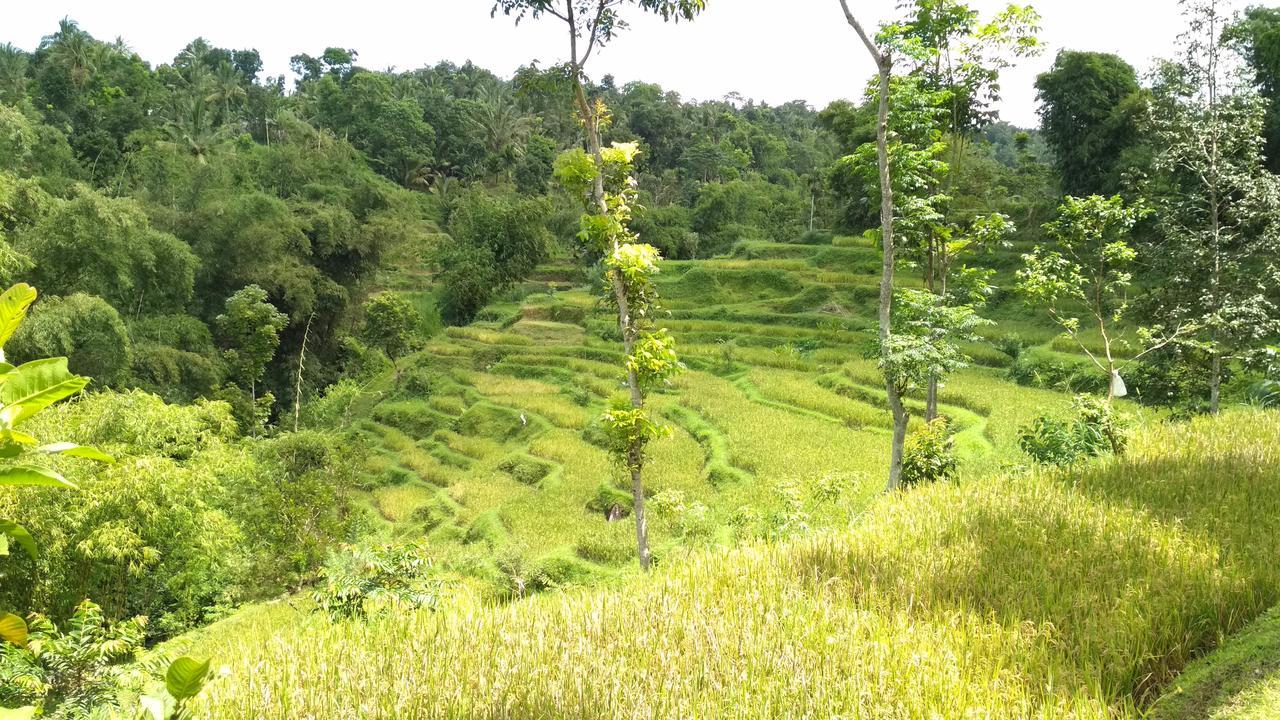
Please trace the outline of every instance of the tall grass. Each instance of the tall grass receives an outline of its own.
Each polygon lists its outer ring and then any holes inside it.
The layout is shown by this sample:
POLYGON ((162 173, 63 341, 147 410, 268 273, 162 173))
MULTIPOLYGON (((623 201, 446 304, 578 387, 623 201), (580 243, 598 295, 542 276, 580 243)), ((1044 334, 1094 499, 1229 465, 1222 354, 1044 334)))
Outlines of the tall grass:
POLYGON ((779 545, 694 556, 619 589, 563 592, 504 606, 489 606, 463 599, 434 613, 394 613, 366 623, 338 624, 282 606, 260 609, 204 632, 201 650, 230 665, 230 675, 212 684, 200 707, 201 717, 348 718, 1129 718, 1188 658, 1276 601, 1280 582, 1280 414, 1241 413, 1145 431, 1126 457, 1075 471, 933 487, 879 500, 856 527, 779 545))

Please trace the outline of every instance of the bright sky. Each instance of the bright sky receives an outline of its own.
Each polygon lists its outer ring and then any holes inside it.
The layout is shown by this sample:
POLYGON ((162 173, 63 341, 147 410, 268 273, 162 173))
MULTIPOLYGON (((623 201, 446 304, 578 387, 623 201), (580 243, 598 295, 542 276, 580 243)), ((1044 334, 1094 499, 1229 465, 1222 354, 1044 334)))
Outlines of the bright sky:
MULTIPOLYGON (((171 60, 189 40, 201 35, 219 47, 259 49, 269 75, 288 74, 288 57, 303 51, 317 56, 327 46, 351 47, 359 51, 359 64, 370 69, 411 69, 442 60, 471 61, 506 76, 534 58, 547 65, 563 58, 567 43, 556 20, 547 18, 515 28, 509 18, 489 19, 491 0, 363 0, 359 2, 260 0, 221 0, 203 3, 176 3, 171 0, 0 0, 0 40, 30 50, 66 16, 98 38, 108 40, 121 36, 139 55, 155 64, 171 60)), ((587 68, 595 78, 611 72, 620 84, 632 80, 655 82, 695 100, 718 99, 732 91, 774 104, 801 98, 819 109, 834 98, 858 96, 872 70, 871 61, 844 19, 837 0, 708 0, 708 11, 692 24, 665 27, 657 20, 641 18, 587 68)), ((1151 58, 1168 54, 1181 27, 1175 0, 1030 0, 1043 16, 1044 56, 1027 61, 1005 75, 1002 115, 1022 127, 1036 124, 1033 80, 1062 48, 1116 52, 1145 72, 1151 58)), ((849 0, 852 9, 872 25, 891 16, 896 0, 849 0)), ((971 0, 985 13, 1005 5, 1008 0, 971 0)))

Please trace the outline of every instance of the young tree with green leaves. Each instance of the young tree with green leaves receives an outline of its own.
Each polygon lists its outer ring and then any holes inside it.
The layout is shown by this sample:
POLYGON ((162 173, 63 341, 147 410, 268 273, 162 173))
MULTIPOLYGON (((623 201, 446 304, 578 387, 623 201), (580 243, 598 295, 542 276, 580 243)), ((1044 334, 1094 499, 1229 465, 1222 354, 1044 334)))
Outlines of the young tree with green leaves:
POLYGON ((364 332, 366 339, 384 352, 391 361, 398 387, 401 374, 399 360, 414 347, 422 326, 422 317, 411 303, 402 296, 392 292, 381 292, 369 298, 364 304, 365 325, 364 332))
POLYGON ((280 333, 288 323, 288 317, 279 311, 268 301, 266 291, 257 285, 248 285, 234 294, 225 301, 225 312, 215 317, 215 325, 226 346, 224 355, 235 381, 243 386, 247 385, 251 398, 256 399, 256 387, 263 377, 280 344, 280 333))
POLYGON ((1156 145, 1153 173, 1145 187, 1158 216, 1159 239, 1152 254, 1164 280, 1151 296, 1151 312, 1161 323, 1196 327, 1193 344, 1209 356, 1208 407, 1215 414, 1220 408, 1223 373, 1230 363, 1261 352, 1264 340, 1280 332, 1280 310, 1274 300, 1280 292, 1280 180, 1266 169, 1262 153, 1266 106, 1253 87, 1239 77, 1234 52, 1222 35, 1230 20, 1222 0, 1183 0, 1181 6, 1189 27, 1179 40, 1181 58, 1158 69, 1149 126, 1156 145))
POLYGON ((657 298, 652 281, 660 255, 654 247, 638 243, 629 228, 637 192, 633 163, 638 151, 634 144, 602 148, 601 131, 611 116, 603 101, 587 96, 585 67, 591 56, 629 26, 621 12, 628 7, 659 15, 666 21, 693 20, 705 7, 705 0, 496 0, 492 12, 514 17, 517 24, 526 17, 549 16, 564 23, 569 39, 569 57, 562 74, 572 88, 575 106, 584 128, 586 151, 571 151, 556 162, 556 174, 563 184, 582 193, 588 205, 580 236, 592 251, 603 255, 609 287, 616 307, 626 358, 626 373, 629 392, 628 407, 612 407, 605 419, 617 442, 616 448, 631 476, 640 566, 647 572, 650 562, 644 506, 643 470, 645 445, 659 433, 645 412, 645 386, 666 379, 680 368, 672 338, 663 330, 652 328, 657 298))
POLYGON ((1042 306, 1098 369, 1107 376, 1107 403, 1124 387, 1120 372, 1123 366, 1176 341, 1191 329, 1185 326, 1177 327, 1166 334, 1163 328, 1142 329, 1139 333, 1140 351, 1122 364, 1118 363, 1115 351, 1125 343, 1122 324, 1128 312, 1134 269, 1138 256, 1130 242, 1131 230, 1148 212, 1141 207, 1127 206, 1119 195, 1108 198, 1095 195, 1084 198, 1067 197, 1059 210, 1058 218, 1043 227, 1054 243, 1040 246, 1023 256, 1025 267, 1018 272, 1018 289, 1031 306, 1042 306), (1095 329, 1100 339, 1101 352, 1093 350, 1082 334, 1087 326, 1095 329))
MULTIPOLYGON (((1004 216, 982 216, 981 210, 955 206, 954 191, 971 139, 997 117, 991 106, 999 97, 1001 72, 1012 66, 1017 59, 1036 55, 1040 47, 1037 38, 1039 15, 1029 6, 1010 4, 985 22, 969 4, 955 0, 915 0, 904 4, 909 18, 884 29, 881 36, 899 50, 906 74, 916 80, 916 101, 932 105, 932 112, 923 112, 917 117, 931 121, 939 142, 944 143, 946 162, 932 163, 933 177, 922 177, 929 210, 918 219, 919 237, 905 245, 918 253, 926 287, 947 301, 949 276, 956 268, 956 256, 998 225, 1005 229, 1004 236, 1013 231, 1004 216)), ((926 419, 936 419, 939 377, 930 378, 926 392, 926 419)))

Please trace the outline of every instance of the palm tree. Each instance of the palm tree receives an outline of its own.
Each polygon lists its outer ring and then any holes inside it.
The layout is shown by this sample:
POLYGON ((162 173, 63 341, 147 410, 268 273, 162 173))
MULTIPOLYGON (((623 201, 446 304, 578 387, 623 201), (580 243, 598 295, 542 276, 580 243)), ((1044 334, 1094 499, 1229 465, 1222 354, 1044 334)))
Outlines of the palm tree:
POLYGON ((505 88, 495 82, 479 88, 476 99, 468 102, 467 123, 480 138, 486 150, 509 170, 512 161, 523 154, 525 144, 536 126, 533 118, 523 113, 505 88))
POLYGON ((98 45, 87 32, 80 29, 76 23, 67 17, 59 22, 59 31, 53 35, 45 37, 42 41, 41 48, 48 48, 51 61, 64 66, 76 86, 82 86, 95 70, 100 49, 98 45))
POLYGON ((169 118, 162 128, 170 143, 183 149, 195 158, 199 164, 205 164, 214 146, 229 135, 229 128, 216 122, 209 111, 210 98, 216 95, 213 76, 203 63, 195 63, 189 66, 188 77, 182 79, 183 86, 175 88, 171 96, 172 105, 169 118))
POLYGON ((6 102, 15 103, 24 95, 27 81, 26 74, 28 62, 26 53, 9 43, 0 45, 0 99, 6 102))
POLYGON ((205 98, 206 102, 221 104, 222 108, 222 123, 230 123, 232 116, 233 106, 247 98, 247 94, 243 84, 243 74, 229 63, 223 61, 214 72, 209 81, 210 89, 205 98))

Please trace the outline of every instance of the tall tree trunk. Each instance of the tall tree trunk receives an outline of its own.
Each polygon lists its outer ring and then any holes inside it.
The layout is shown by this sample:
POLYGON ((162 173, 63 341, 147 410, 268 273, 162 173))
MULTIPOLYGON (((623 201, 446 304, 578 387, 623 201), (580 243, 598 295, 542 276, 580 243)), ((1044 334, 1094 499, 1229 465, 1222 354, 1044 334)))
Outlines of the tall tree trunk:
POLYGON ((1209 411, 1213 414, 1218 414, 1220 410, 1221 380, 1222 372, 1222 362, 1221 355, 1215 351, 1212 357, 1212 366, 1209 380, 1210 388, 1209 411))
POLYGON ((882 265, 879 305, 879 335, 882 347, 887 398, 893 415, 894 427, 889 475, 887 485, 889 491, 897 489, 901 483, 903 451, 909 417, 897 384, 888 349, 890 339, 895 261, 894 228, 894 198, 888 152, 888 128, 892 59, 886 52, 877 57, 879 80, 879 96, 877 122, 877 152, 881 197, 882 265))
MULTIPOLYGON (((603 159, 598 116, 587 96, 581 80, 580 67, 575 76, 575 98, 583 120, 588 152, 594 159, 597 170, 592 192, 598 215, 608 215, 608 209, 605 198, 604 181, 605 164, 603 159)), ((643 449, 638 445, 628 449, 626 456, 632 482, 633 514, 635 518, 638 556, 641 567, 647 571, 650 567, 650 562, 643 482, 643 449)), ((610 282, 618 309, 619 328, 622 336, 625 356, 631 357, 637 337, 637 331, 630 312, 630 301, 623 279, 617 271, 611 271, 610 282)), ((635 372, 628 368, 627 377, 631 406, 635 409, 644 409, 644 396, 635 372)), ((617 250, 618 243, 614 237, 612 250, 617 250)))
POLYGON ((902 461, 907 425, 909 418, 896 382, 888 350, 891 328, 894 270, 894 200, 888 152, 888 128, 893 58, 887 50, 880 50, 849 9, 847 0, 839 0, 847 21, 853 28, 876 64, 879 81, 879 92, 877 116, 877 158, 881 197, 882 265, 878 319, 887 397, 894 420, 894 428, 887 490, 892 491, 901 486, 902 461))

